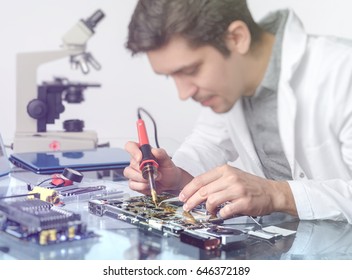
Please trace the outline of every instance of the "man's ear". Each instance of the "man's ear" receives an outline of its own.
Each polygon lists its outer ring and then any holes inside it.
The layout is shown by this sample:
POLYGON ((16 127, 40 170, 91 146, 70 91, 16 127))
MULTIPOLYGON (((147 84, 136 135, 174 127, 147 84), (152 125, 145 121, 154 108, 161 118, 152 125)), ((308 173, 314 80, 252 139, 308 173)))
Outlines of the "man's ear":
POLYGON ((226 42, 228 47, 230 51, 235 51, 240 54, 243 55, 247 53, 249 51, 251 43, 251 36, 250 31, 247 25, 242 21, 236 20, 238 21, 233 21, 229 26, 227 30, 226 42))

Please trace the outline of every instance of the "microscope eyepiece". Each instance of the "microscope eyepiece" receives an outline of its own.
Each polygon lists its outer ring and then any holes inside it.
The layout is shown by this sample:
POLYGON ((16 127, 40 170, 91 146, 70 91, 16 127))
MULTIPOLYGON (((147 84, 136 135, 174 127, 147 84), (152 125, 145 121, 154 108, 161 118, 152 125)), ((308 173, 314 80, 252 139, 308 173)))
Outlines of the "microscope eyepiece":
POLYGON ((94 28, 105 16, 105 14, 101 11, 103 10, 97 10, 97 11, 90 16, 90 17, 85 20, 84 21, 84 22, 89 29, 94 30, 94 28))

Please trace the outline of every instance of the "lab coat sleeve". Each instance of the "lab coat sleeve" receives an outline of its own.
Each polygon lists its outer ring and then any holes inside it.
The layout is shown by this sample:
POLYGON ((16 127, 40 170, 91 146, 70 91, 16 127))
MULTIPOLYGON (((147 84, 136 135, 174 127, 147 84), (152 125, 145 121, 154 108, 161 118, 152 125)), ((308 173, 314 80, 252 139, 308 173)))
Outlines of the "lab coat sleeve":
MULTIPOLYGON (((324 123, 328 122, 329 137, 326 133, 325 143, 325 147, 319 150, 321 160, 314 163, 316 167, 321 165, 321 170, 325 170, 327 178, 313 178, 310 180, 293 181, 289 182, 294 196, 299 216, 302 219, 327 219, 352 222, 352 81, 351 77, 352 69, 352 56, 349 55, 339 62, 341 63, 336 63, 340 68, 336 69, 331 66, 330 71, 336 75, 331 82, 331 87, 328 106, 324 106, 325 114, 328 118, 324 123)), ((321 173, 321 177, 325 175, 321 173)))
MULTIPOLYGON (((337 136, 340 144, 340 152, 342 159, 350 173, 349 177, 324 180, 290 181, 291 189, 295 198, 299 216, 302 219, 327 219, 352 222, 352 135, 352 106, 344 106, 345 110, 340 106, 334 107, 339 109, 340 116, 336 115, 339 120, 335 119, 336 123, 335 129, 339 129, 337 136)), ((325 162, 324 165, 331 165, 330 169, 338 168, 337 166, 333 166, 332 162, 325 162)), ((352 104, 352 99, 348 98, 344 101, 348 104, 352 104)), ((350 95, 352 97, 352 90, 350 95)))
POLYGON ((214 113, 210 109, 206 108, 201 111, 201 112, 194 129, 191 135, 187 137, 185 141, 173 156, 173 160, 176 165, 189 173, 193 176, 196 176, 216 167, 228 163, 226 162, 237 160, 238 155, 230 139, 226 125, 226 121, 223 116, 224 115, 214 113))
POLYGON ((298 215, 301 220, 326 219, 338 221, 347 221, 352 224, 352 211, 351 207, 352 197, 352 181, 346 181, 339 179, 328 180, 320 181, 316 180, 298 181, 289 181, 290 186, 295 199, 298 215))

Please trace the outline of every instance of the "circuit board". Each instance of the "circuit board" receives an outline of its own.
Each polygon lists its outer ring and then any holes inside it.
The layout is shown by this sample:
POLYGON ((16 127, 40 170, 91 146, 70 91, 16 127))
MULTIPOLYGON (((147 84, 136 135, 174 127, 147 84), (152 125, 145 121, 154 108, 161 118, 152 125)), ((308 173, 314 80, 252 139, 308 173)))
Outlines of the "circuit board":
MULTIPOLYGON (((222 220, 207 213, 204 207, 201 206, 189 212, 183 211, 182 207, 171 202, 162 203, 157 206, 153 203, 151 196, 134 196, 136 197, 112 199, 102 197, 102 198, 89 200, 89 212, 98 216, 107 216, 135 225, 141 229, 145 230, 166 236, 174 236, 180 238, 181 241, 198 247, 203 249, 210 250, 230 245, 247 239, 247 234, 239 230, 222 226, 222 220)), ((173 196, 166 193, 158 196, 160 202, 173 196)))
POLYGON ((28 196, 29 197, 12 198, 0 199, 0 229, 4 232, 18 239, 36 243, 40 245, 44 245, 60 243, 74 241, 98 236, 91 231, 88 231, 86 224, 81 221, 80 215, 56 206, 48 202, 28 196))

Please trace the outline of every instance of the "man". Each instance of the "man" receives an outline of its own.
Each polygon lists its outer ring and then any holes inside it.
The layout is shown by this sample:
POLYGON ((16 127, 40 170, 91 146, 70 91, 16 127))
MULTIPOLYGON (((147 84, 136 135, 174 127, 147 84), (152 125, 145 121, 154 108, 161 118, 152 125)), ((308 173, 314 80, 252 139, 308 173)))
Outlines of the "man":
MULTIPOLYGON (((180 98, 184 100, 191 98, 205 107, 192 134, 187 138, 171 160, 163 149, 152 149, 159 163, 158 191, 180 190, 179 199, 184 202, 184 209, 189 210, 205 200, 208 211, 217 213, 225 219, 237 214, 258 216, 278 212, 285 212, 303 219, 327 219, 352 221, 352 48, 343 42, 331 38, 308 36, 293 11, 279 11, 270 15, 258 24, 253 21, 245 0, 182 0, 140 0, 137 5, 130 23, 127 47, 133 54, 146 53, 153 69, 158 74, 170 76, 175 82, 180 98), (242 169, 235 168, 233 162, 241 159, 242 169)), ((147 194, 148 190, 147 182, 143 179, 138 167, 141 156, 137 143, 128 142, 125 149, 133 156, 130 165, 124 172, 132 189, 147 194)))

